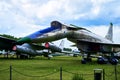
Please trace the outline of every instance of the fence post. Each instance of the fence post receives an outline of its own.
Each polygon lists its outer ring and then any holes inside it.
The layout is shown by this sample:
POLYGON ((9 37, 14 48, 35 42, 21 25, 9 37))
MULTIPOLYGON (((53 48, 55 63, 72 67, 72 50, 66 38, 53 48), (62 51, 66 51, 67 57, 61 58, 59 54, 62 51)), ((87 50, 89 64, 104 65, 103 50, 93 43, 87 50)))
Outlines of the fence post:
POLYGON ((62 80, 62 67, 60 67, 60 80, 62 80))
POLYGON ((10 64, 10 80, 12 80, 12 66, 10 64))
POLYGON ((114 65, 115 71, 115 80, 117 80, 117 65, 114 65))
POLYGON ((103 68, 103 80, 105 80, 105 70, 103 68))

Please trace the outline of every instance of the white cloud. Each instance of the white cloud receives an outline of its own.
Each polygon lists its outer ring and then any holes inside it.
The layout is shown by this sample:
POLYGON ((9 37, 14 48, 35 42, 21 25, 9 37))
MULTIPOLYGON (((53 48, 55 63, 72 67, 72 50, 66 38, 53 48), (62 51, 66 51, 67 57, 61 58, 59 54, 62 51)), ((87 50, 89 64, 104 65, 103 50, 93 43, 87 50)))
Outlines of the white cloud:
POLYGON ((114 26, 114 34, 113 38, 114 36, 114 41, 115 43, 119 43, 120 45, 120 34, 119 36, 120 32, 120 26, 116 26, 115 28, 114 26))
POLYGON ((68 0, 1 0, 0 3, 0 33, 9 34, 16 36, 24 36, 32 33, 33 32, 37 31, 38 29, 42 29, 49 25, 52 20, 59 20, 64 23, 68 23, 72 22, 78 24, 78 25, 91 26, 91 29, 89 26, 88 30, 89 29, 95 33, 99 34, 99 35, 103 36, 106 34, 108 27, 107 25, 107 27, 103 24, 107 24, 111 21, 113 21, 116 25, 114 28, 114 40, 115 42, 119 42, 119 37, 120 30, 119 32, 120 18, 120 5, 119 7, 120 1, 118 0, 72 0, 74 1, 68 0), (96 23, 105 23, 97 26, 93 26, 94 24, 98 24, 96 23))
POLYGON ((87 1, 81 0, 77 0, 73 1, 69 0, 44 0, 46 1, 42 0, 43 1, 35 0, 36 1, 28 0, 12 0, 8 2, 7 1, 3 3, 7 3, 5 4, 12 6, 12 9, 9 9, 9 11, 12 10, 12 11, 17 13, 18 14, 27 18, 34 22, 36 22, 36 20, 40 20, 40 22, 51 20, 58 20, 67 21, 65 20, 69 21, 83 19, 89 20, 99 18, 103 18, 104 16, 107 20, 107 18, 112 18, 116 16, 114 15, 120 15, 118 14, 120 7, 119 9, 118 3, 119 3, 118 1, 110 0, 85 0, 87 1), (110 6, 113 4, 113 5, 111 8, 110 6), (115 8, 116 7, 118 8, 115 8))
POLYGON ((102 25, 100 26, 91 26, 87 28, 89 30, 96 34, 97 34, 103 37, 106 35, 109 27, 108 26, 104 26, 102 25))
MULTIPOLYGON (((108 26, 102 26, 104 25, 100 26, 92 26, 88 28, 88 29, 94 33, 103 37, 105 37, 106 33, 107 34, 109 28, 109 24, 108 26)), ((120 27, 115 25, 114 27, 113 25, 113 39, 114 43, 120 43, 120 34, 119 36, 120 31, 120 27)))

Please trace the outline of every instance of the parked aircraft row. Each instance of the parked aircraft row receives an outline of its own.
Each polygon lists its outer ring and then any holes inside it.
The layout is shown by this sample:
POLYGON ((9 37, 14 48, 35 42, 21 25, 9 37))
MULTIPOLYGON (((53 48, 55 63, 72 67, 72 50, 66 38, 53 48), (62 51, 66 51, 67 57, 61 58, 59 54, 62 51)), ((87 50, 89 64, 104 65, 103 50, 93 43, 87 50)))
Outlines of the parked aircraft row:
MULTIPOLYGON (((104 37, 102 37, 93 33, 90 31, 84 28, 73 25, 69 25, 63 24, 60 22, 56 21, 52 21, 50 27, 46 28, 47 29, 40 30, 36 32, 24 37, 21 39, 17 41, 11 40, 4 38, 0 37, 0 48, 4 48, 18 51, 20 52, 29 54, 31 51, 31 54, 39 54, 35 51, 40 50, 41 50, 41 46, 36 44, 39 43, 45 43, 58 40, 65 38, 66 38, 70 41, 76 44, 73 46, 75 46, 80 50, 82 54, 86 53, 87 54, 87 58, 88 60, 90 59, 90 55, 94 53, 95 54, 99 52, 103 53, 104 54, 108 53, 112 55, 114 55, 112 54, 120 51, 120 44, 114 44, 113 41, 113 31, 112 27, 113 29, 113 25, 114 24, 110 23, 110 27, 106 36, 104 37), (7 43, 9 45, 4 45, 7 43)), ((52 50, 57 50, 61 52, 62 50, 56 47, 52 50)), ((52 46, 51 48, 53 48, 52 46)))

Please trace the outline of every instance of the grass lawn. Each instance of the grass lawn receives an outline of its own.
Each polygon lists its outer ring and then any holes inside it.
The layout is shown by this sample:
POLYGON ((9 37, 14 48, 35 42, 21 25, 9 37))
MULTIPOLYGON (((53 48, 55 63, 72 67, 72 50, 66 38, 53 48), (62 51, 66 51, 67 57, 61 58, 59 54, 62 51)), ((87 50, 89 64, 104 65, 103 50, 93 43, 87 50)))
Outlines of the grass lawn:
MULTIPOLYGON (((98 64, 94 61, 91 63, 83 64, 82 65, 80 61, 81 57, 72 57, 64 56, 54 57, 50 60, 49 60, 46 58, 41 56, 31 59, 13 59, 6 59, 0 58, 0 80, 9 80, 10 76, 10 71, 9 69, 11 64, 12 66, 12 80, 60 80, 60 67, 62 67, 62 80, 72 80, 72 78, 75 72, 76 73, 81 74, 85 80, 94 80, 94 69, 98 68, 106 70, 105 71, 105 80, 115 80, 114 71, 114 66, 110 64, 104 64, 102 65, 98 64), (47 75, 49 76, 44 76, 47 75)), ((118 75, 117 74, 118 80, 120 79, 120 65, 117 65, 117 69, 118 75)))

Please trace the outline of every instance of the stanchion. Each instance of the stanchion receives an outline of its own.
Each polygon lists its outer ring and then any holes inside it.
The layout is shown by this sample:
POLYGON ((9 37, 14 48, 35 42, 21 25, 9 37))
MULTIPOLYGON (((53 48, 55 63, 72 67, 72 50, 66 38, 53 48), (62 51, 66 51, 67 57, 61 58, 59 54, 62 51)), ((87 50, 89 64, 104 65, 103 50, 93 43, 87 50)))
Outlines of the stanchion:
POLYGON ((117 65, 114 65, 115 73, 115 80, 117 80, 117 65))
POLYGON ((62 80, 62 67, 60 67, 60 80, 62 80))
POLYGON ((10 64, 10 80, 12 80, 12 66, 10 64))
POLYGON ((103 68, 103 80, 105 80, 105 70, 103 68))

